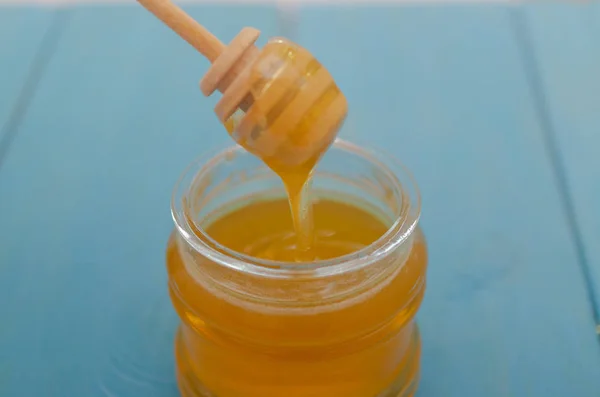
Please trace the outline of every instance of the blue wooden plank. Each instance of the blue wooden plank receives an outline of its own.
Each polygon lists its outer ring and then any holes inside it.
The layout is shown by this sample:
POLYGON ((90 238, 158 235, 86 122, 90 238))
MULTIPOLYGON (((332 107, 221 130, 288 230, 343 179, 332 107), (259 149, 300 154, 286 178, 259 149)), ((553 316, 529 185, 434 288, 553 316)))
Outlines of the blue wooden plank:
POLYGON ((482 7, 455 7, 410 8, 359 8, 354 10, 310 9, 303 14, 300 38, 330 69, 349 98, 351 108, 345 135, 363 138, 395 153, 414 170, 423 192, 423 222, 430 245, 431 261, 426 299, 420 318, 423 334, 423 377, 419 396, 472 397, 527 396, 597 396, 600 389, 600 351, 596 342, 591 308, 577 261, 577 256, 545 146, 545 138, 511 23, 510 8, 482 7))
POLYGON ((600 142, 600 4, 594 4, 576 6, 564 4, 530 7, 526 8, 527 33, 532 46, 532 72, 540 79, 550 133, 550 138, 557 148, 557 165, 564 180, 566 200, 573 213, 573 222, 578 234, 583 270, 587 275, 592 289, 592 296, 595 301, 596 319, 600 319, 600 206, 600 181, 598 149, 600 142))
MULTIPOLYGON (((299 38, 328 65, 351 100, 352 112, 343 135, 388 147, 414 169, 424 194, 424 222, 432 250, 429 289, 421 320, 424 339, 423 381, 419 396, 596 396, 600 386, 600 352, 594 338, 591 311, 543 144, 543 137, 505 8, 433 8, 311 9, 304 12, 299 38)), ((201 151, 227 141, 211 110, 213 100, 202 99, 196 84, 208 64, 144 12, 135 8, 99 8, 75 10, 0 173, 0 264, 0 302, 0 315, 4 320, 0 333, 0 396, 175 396, 172 372, 172 332, 176 321, 166 295, 163 247, 171 227, 168 210, 171 187, 184 166, 201 151)), ((274 9, 254 7, 197 7, 189 10, 227 42, 241 25, 257 26, 268 36, 277 33, 274 9)))
MULTIPOLYGON (((0 119, 0 158, 3 150, 3 144, 9 121, 19 111, 18 107, 25 102, 29 93, 27 79, 34 79, 36 55, 39 55, 43 40, 51 24, 54 14, 52 10, 46 9, 19 7, 0 7, 0 119)), ((41 61, 38 57, 37 61, 41 61)))

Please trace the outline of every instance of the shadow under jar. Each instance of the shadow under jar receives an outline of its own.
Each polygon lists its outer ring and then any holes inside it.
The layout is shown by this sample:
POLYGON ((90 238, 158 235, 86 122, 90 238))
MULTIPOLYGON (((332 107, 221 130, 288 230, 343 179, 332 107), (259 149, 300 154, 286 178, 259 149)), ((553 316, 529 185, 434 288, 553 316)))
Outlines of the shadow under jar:
POLYGON ((313 176, 310 198, 314 203, 315 233, 320 233, 320 216, 329 216, 326 209, 319 212, 320 202, 341 208, 339 218, 330 225, 342 237, 353 228, 361 228, 360 216, 368 216, 385 226, 372 242, 355 243, 356 249, 341 256, 306 262, 287 262, 261 258, 223 244, 223 236, 260 239, 275 217, 291 227, 289 211, 283 217, 276 203, 284 203, 285 191, 278 177, 253 156, 238 147, 230 147, 214 155, 200 158, 187 169, 175 189, 171 206, 176 228, 168 241, 167 262, 171 300, 182 322, 175 343, 178 383, 183 397, 408 397, 415 393, 419 376, 420 340, 414 318, 423 298, 427 260, 426 244, 418 223, 420 212, 420 199, 417 187, 409 173, 396 161, 380 152, 371 151, 338 139, 320 162, 313 176), (254 215, 263 221, 236 219, 236 211, 262 203, 273 211, 254 215))

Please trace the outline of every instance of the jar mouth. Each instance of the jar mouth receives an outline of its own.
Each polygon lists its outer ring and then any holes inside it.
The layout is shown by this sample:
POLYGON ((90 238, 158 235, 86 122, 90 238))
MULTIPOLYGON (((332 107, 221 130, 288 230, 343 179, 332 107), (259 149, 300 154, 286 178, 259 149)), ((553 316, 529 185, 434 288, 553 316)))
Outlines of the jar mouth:
POLYGON ((390 197, 401 197, 400 210, 390 227, 377 240, 355 252, 334 258, 307 262, 287 262, 257 258, 231 249, 219 243, 206 232, 205 228, 192 220, 188 215, 190 193, 195 185, 210 177, 209 172, 221 163, 246 153, 245 149, 237 145, 230 145, 208 155, 200 156, 187 167, 176 184, 171 198, 171 213, 177 230, 186 243, 204 257, 222 266, 241 272, 267 278, 310 278, 331 276, 361 269, 386 256, 400 246, 411 236, 419 221, 421 202, 420 194, 413 176, 405 166, 393 157, 380 150, 368 149, 336 137, 332 147, 367 161, 375 169, 392 182, 392 186, 387 186, 390 190, 390 197))

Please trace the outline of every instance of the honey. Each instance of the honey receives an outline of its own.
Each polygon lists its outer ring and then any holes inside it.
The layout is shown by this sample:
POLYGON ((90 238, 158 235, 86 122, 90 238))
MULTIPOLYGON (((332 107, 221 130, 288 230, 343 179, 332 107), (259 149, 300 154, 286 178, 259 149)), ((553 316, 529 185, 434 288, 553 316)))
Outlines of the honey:
POLYGON ((424 238, 418 226, 419 198, 412 180, 401 167, 379 155, 370 154, 353 145, 338 140, 313 174, 311 240, 310 248, 298 259, 298 242, 285 189, 278 178, 253 156, 238 148, 230 148, 210 159, 198 161, 181 181, 174 195, 173 213, 177 229, 168 243, 167 261, 172 301, 182 321, 176 344, 177 370, 180 389, 184 397, 408 397, 414 394, 418 378, 420 344, 414 317, 423 297, 427 256, 424 238))
POLYGON ((226 120, 225 127, 236 142, 259 158, 280 177, 286 189, 296 236, 296 260, 311 260, 310 250, 313 242, 312 219, 312 208, 309 196, 309 183, 312 170, 334 139, 347 113, 347 102, 329 73, 309 51, 286 39, 277 38, 269 41, 250 67, 248 81, 253 102, 246 112, 239 110, 226 120))

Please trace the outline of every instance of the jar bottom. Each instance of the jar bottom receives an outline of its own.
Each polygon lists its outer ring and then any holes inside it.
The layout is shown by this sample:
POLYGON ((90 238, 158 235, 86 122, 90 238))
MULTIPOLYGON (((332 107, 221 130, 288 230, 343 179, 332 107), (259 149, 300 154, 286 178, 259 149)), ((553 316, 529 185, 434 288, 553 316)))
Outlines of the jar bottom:
MULTIPOLYGON (((374 397, 413 397, 416 393, 420 377, 420 357, 421 345, 420 334, 417 326, 415 325, 410 348, 407 352, 408 356, 407 363, 404 370, 394 381, 391 386, 374 397)), ((175 349, 176 361, 178 364, 176 369, 178 386, 182 397, 227 397, 225 396, 216 396, 208 390, 196 379, 191 371, 186 369, 187 355, 184 344, 182 343, 181 330, 178 330, 175 341, 175 349)))

